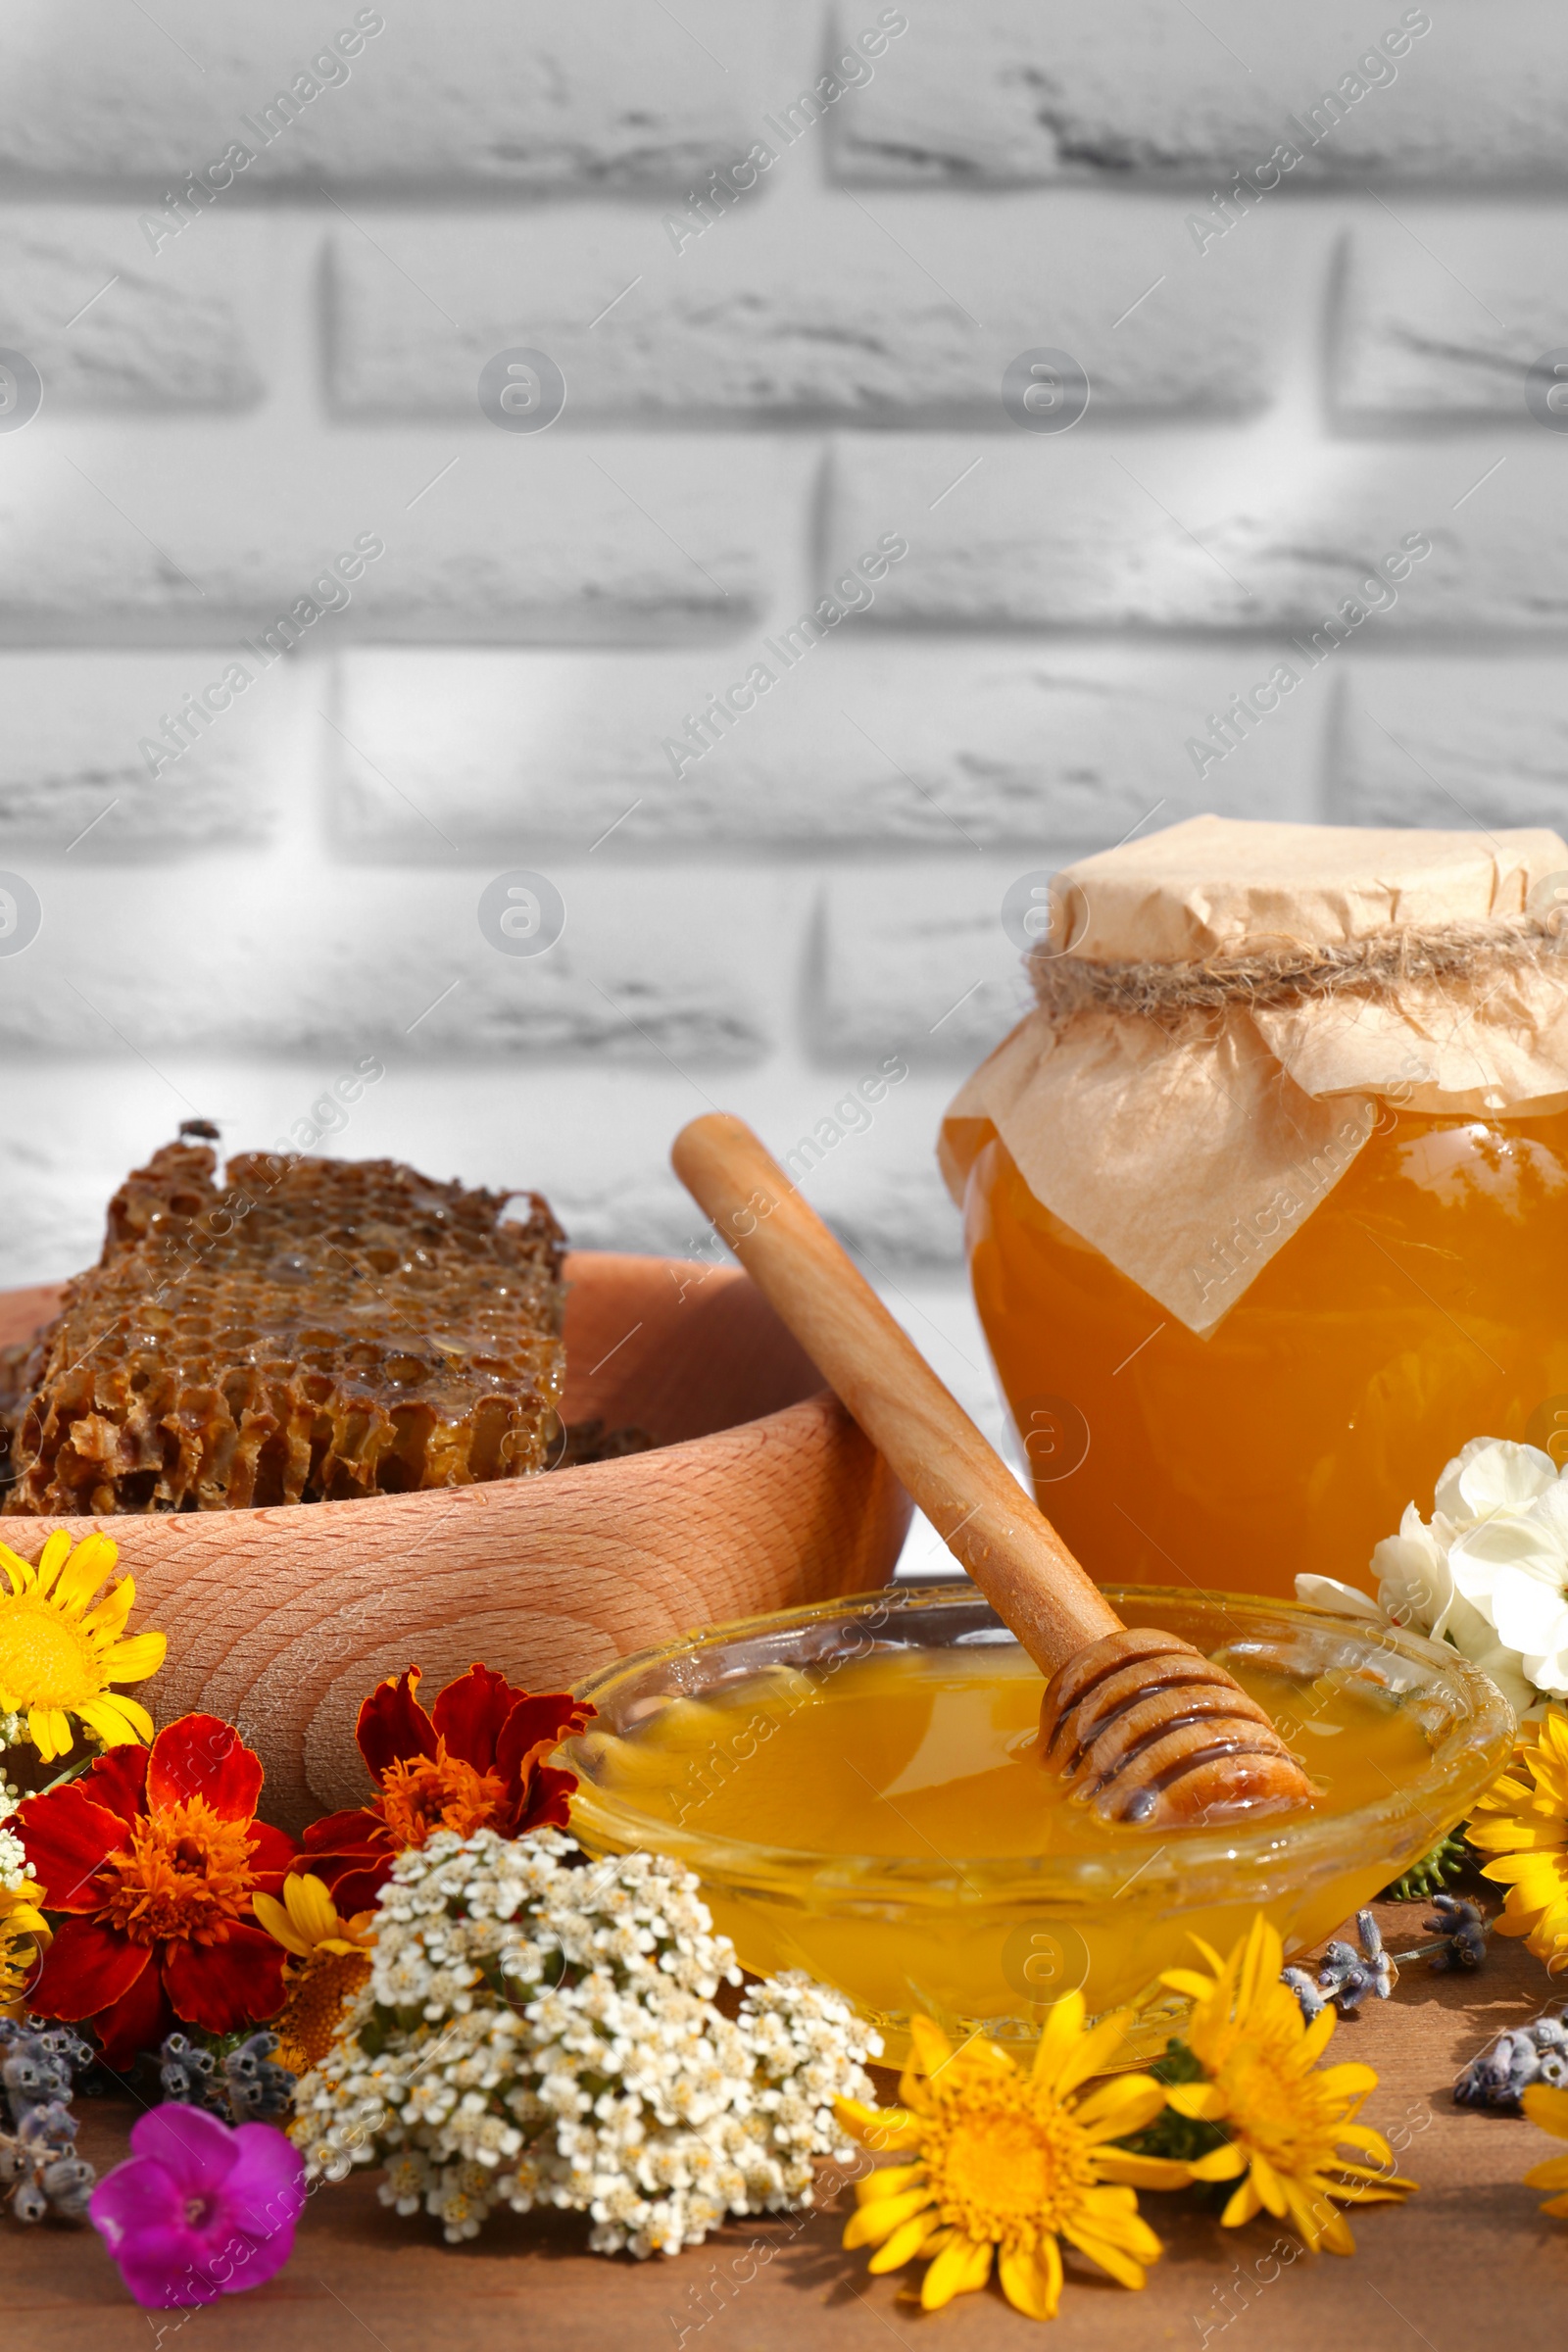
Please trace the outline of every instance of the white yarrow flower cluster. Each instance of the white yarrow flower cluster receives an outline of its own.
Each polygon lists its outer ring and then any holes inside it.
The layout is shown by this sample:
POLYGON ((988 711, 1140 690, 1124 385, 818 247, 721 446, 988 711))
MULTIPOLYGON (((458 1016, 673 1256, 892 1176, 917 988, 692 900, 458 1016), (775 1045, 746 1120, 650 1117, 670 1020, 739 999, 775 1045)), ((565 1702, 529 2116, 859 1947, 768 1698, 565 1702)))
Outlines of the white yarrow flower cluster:
POLYGON ((727 2214, 771 2211, 811 2202, 814 2158, 855 2159, 831 2114, 834 2096, 875 2099, 860 2063, 882 2046, 842 1997, 794 1972, 748 1988, 732 2021, 712 2004, 720 1984, 742 1982, 729 1940, 716 1935, 694 1877, 666 1858, 636 1852, 585 1865, 572 1839, 549 1828, 512 1841, 484 1830, 464 1840, 447 1832, 399 1856, 380 1895, 372 1973, 325 2061, 297 2084, 292 2137, 305 2155, 307 2178, 344 2179, 354 2165, 384 2164, 383 2202, 439 2217, 451 2242, 473 2235, 496 2206, 554 2205, 591 2215, 593 2251, 674 2254, 701 2241, 727 2214))
POLYGON ((1371 1566, 1380 1583, 1377 1602, 1356 1589, 1317 1575, 1297 1577, 1297 1597, 1310 1605, 1448 1640, 1496 1683, 1520 1716, 1541 1712, 1546 1699, 1568 1697, 1568 1477, 1545 1452, 1523 1444, 1482 1438, 1472 1441, 1447 1464, 1437 1485, 1433 1517, 1427 1524, 1412 1501, 1404 1511, 1398 1535, 1378 1543, 1371 1566))
MULTIPOLYGON (((22 1800, 20 1789, 0 1771, 0 1892, 15 1892, 29 1877, 23 1841, 18 1833, 7 1825, 22 1800)), ((0 1734, 9 1718, 0 1715, 0 1734)))

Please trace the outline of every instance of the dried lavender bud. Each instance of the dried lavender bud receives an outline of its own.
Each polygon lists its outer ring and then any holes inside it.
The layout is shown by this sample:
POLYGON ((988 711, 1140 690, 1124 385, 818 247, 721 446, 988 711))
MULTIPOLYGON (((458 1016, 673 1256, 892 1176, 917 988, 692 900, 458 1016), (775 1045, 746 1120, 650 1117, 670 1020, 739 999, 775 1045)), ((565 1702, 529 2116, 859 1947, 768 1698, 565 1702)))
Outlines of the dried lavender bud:
POLYGON ((252 2034, 225 2057, 223 2064, 228 2106, 235 2124, 257 2121, 270 2121, 290 2111, 296 2077, 288 2070, 272 2063, 270 2054, 278 2047, 277 2035, 264 2030, 252 2034))
POLYGON ((1357 1932, 1364 1958, 1364 1965, 1371 1979, 1370 1988, 1378 1998, 1388 2000, 1398 1978, 1398 1970, 1391 1955, 1385 1949, 1377 1924, 1370 1910, 1363 1909, 1357 1913, 1357 1932))
POLYGON ((26 2034, 14 2041, 0 2068, 0 2082, 5 2088, 12 2121, 19 2125, 32 2106, 71 2096, 73 2085, 72 2068, 62 2056, 48 2051, 41 2036, 26 2034))
POLYGON ((1330 1941, 1325 1950, 1317 1981, 1319 1989, 1336 2004, 1342 2015, 1353 2015, 1367 1997, 1389 1998, 1399 1972, 1382 1944, 1381 1936, 1370 1911, 1364 1909, 1357 1914, 1357 1931, 1362 1949, 1360 1953, 1339 1938, 1330 1941))
POLYGON ((77 2074, 90 2070, 97 2064, 97 2055, 91 2045, 68 2027, 54 2026, 38 2032, 34 2035, 48 2056, 64 2064, 77 2074))
POLYGON ((22 2223, 33 2224, 51 2215, 60 2220, 83 2219, 96 2176, 91 2165, 76 2155, 74 2145, 77 2121, 64 2101, 56 2099, 32 2106, 20 2121, 15 2134, 0 2132, 0 2182, 11 2183, 11 2210, 22 2223))
POLYGON ((1548 2053, 1555 2073, 1558 2066, 1568 2075, 1568 2054, 1561 2048, 1559 2020, 1547 2018, 1499 2035, 1495 2043, 1465 2068, 1454 2084, 1453 2098, 1459 2104, 1517 2112, 1524 2089, 1542 2077, 1544 2059, 1548 2053), (1536 2038, 1544 2028, 1552 2034, 1543 2047, 1536 2038))
POLYGON ((58 2219, 79 2220, 86 2217, 91 2193, 96 2181, 95 2169, 83 2159, 73 2155, 56 2159, 45 2166, 38 2178, 38 2185, 47 2201, 48 2208, 58 2219))
POLYGON ((1307 1972, 1296 1966, 1288 1966, 1281 1971, 1281 1980, 1296 1995, 1300 2006, 1305 2023, 1310 2025, 1328 2004, 1326 1998, 1313 1984, 1307 1972))
POLYGON ((1454 1969, 1475 1970, 1483 1966, 1487 1952, 1487 1935, 1482 1913, 1474 1902, 1440 1893, 1434 1899, 1435 1916, 1424 1923, 1429 1931, 1447 1931, 1446 1943, 1431 1958, 1431 1968, 1438 1974, 1454 1969))
POLYGON ((13 2192, 11 2200, 13 2212, 19 2221, 30 2225, 42 2221, 49 2212, 49 2200, 41 2184, 29 2176, 22 2180, 13 2192))
POLYGON ((226 2103, 220 2086, 216 2082, 217 2061, 211 2050, 193 2043, 184 2034, 172 2033, 160 2045, 160 2082, 169 2100, 226 2116, 226 2103))

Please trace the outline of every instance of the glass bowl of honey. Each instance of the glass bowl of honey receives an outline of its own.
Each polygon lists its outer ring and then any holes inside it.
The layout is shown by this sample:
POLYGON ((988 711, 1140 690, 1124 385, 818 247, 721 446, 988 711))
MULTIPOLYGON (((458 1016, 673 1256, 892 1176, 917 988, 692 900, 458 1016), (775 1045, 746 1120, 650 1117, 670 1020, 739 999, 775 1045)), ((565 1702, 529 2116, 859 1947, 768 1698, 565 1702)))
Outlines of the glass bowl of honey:
POLYGON ((1491 1682, 1448 1645, 1250 1595, 1146 1587, 1107 1589, 1126 1622, 1170 1630, 1217 1660, 1272 1714, 1321 1792, 1315 1809, 1163 1833, 1097 1820, 1041 1772, 1034 1743, 1043 1684, 1038 1670, 969 1584, 899 1588, 717 1627, 613 1663, 578 1687, 599 1712, 558 1754, 579 1777, 571 1830, 590 1854, 641 1848, 666 1853, 697 1873, 717 1926, 755 1974, 799 1968, 842 1990, 882 2033, 889 2063, 903 2060, 912 2012, 1006 2042, 1031 2042, 1061 1995, 1082 1988, 1092 2016, 1126 2006, 1134 2013, 1124 2062, 1147 2061, 1180 2026, 1186 2003, 1157 1984, 1160 1971, 1194 1962, 1194 1933, 1225 1951, 1261 1907, 1281 1933, 1288 1956, 1311 1949, 1451 1829, 1507 1760, 1515 1729, 1510 1706, 1491 1682))

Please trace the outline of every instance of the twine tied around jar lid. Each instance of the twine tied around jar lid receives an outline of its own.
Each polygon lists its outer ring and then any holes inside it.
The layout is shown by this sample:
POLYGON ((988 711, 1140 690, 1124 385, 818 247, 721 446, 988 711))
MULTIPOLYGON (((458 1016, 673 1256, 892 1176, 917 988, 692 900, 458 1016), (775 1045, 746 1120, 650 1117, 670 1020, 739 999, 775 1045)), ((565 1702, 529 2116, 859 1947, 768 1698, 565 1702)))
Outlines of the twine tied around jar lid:
POLYGON ((1056 876, 1054 935, 1026 957, 1037 1004, 966 1083, 948 1109, 938 1152, 951 1192, 962 1201, 970 1165, 994 1131, 1036 1200, 1195 1332, 1209 1332, 1338 1183, 1394 1109, 1444 1116, 1532 1118, 1568 1106, 1568 844, 1544 829, 1471 834, 1261 823, 1202 816, 1075 862, 1056 876))
POLYGON ((1058 1019, 1090 1005, 1120 1014, 1157 1018, 1162 1014, 1242 1006, 1266 1008, 1348 994, 1395 999, 1418 983, 1480 985, 1490 973, 1539 967, 1565 953, 1564 910, 1554 906, 1550 911, 1399 927, 1327 945, 1290 943, 1195 960, 1098 962, 1041 945, 1026 958, 1039 1005, 1058 1019))

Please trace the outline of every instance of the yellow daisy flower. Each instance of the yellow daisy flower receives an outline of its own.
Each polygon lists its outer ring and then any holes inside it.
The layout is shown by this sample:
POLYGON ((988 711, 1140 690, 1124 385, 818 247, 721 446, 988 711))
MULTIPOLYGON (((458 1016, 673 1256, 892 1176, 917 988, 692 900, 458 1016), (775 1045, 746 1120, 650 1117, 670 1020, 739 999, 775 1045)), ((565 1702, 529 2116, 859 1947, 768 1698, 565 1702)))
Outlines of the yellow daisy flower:
POLYGON ((125 1575, 99 1592, 118 1559, 118 1545, 101 1534, 90 1534, 73 1550, 68 1533, 61 1528, 49 1536, 35 1567, 0 1543, 0 1572, 10 1590, 0 1587, 0 1712, 25 1714, 29 1740, 45 1762, 67 1754, 74 1744, 73 1715, 105 1746, 152 1740, 154 1725, 146 1709, 108 1686, 146 1680, 165 1663, 166 1636, 152 1631, 123 1638, 122 1631, 135 1597, 134 1580, 125 1575))
POLYGON ((1127 2016, 1119 2013, 1084 2033, 1085 2000, 1076 1992, 1054 2004, 1028 2075, 998 2044, 976 2037, 956 2050, 929 2018, 910 2023, 915 2058, 900 2082, 901 2107, 880 2110, 847 2098, 835 2100, 835 2112, 846 2131, 868 2149, 905 2151, 913 2161, 875 2171, 857 2184, 858 2209, 843 2233, 845 2247, 875 2246, 869 2270, 891 2273, 917 2256, 928 2261, 919 2298, 928 2311, 986 2284, 996 2260, 1004 2291, 1016 2309, 1037 2320, 1054 2317, 1062 2280, 1061 2238, 1130 2287, 1139 2288, 1162 2245, 1139 2214, 1134 2186, 1178 2187, 1190 2178, 1186 2166, 1131 2153, 1108 2143, 1147 2125, 1164 2106, 1164 2088, 1146 2074, 1121 2075, 1078 2098, 1079 2086, 1110 2063, 1122 2045, 1127 2016))
POLYGON ((1265 2207, 1276 2219, 1289 2219, 1310 2250, 1353 2253, 1352 2232, 1333 2202, 1396 2201, 1418 2185, 1394 2172, 1392 2151, 1381 2133, 1352 2120, 1379 2078, 1367 2064, 1351 2061, 1321 2071, 1317 2065, 1339 2022, 1331 2004, 1308 2027, 1295 1993, 1279 1981, 1284 1949, 1277 1932, 1260 1913, 1225 1961, 1200 1937, 1193 1938, 1214 1972, 1212 1977, 1182 1969, 1163 1972, 1160 1981, 1198 2004, 1183 2037, 1209 2079, 1169 2087, 1168 2104, 1183 2116, 1220 2125, 1231 2134, 1227 2143, 1191 2164, 1192 2178, 1200 2180, 1240 2180, 1221 2216, 1225 2226, 1238 2227, 1265 2207), (1370 2165, 1340 2153, 1343 2145, 1373 2159, 1370 2165))
POLYGON ((1484 1868, 1483 1876, 1507 1887, 1503 1911, 1494 1922, 1498 1934, 1526 1937, 1528 1950, 1544 1961, 1551 1975, 1568 1970, 1568 1714, 1550 1707, 1538 1724, 1528 1726, 1510 1766, 1476 1804, 1466 1836, 1479 1851, 1497 1857, 1484 1868))
POLYGON ((51 1931, 39 1905, 43 1889, 34 1882, 25 1880, 14 1889, 0 1889, 0 2017, 18 2017, 25 2011, 27 1996, 36 1978, 42 1946, 50 1940, 51 1931))
POLYGON ((335 2041, 345 2010, 369 1977, 375 1912, 368 1910, 342 1920, 324 1882, 313 1874, 293 1873, 283 1881, 282 1902, 264 1892, 253 1893, 252 1903, 258 1921, 288 1952, 294 1965, 286 1965, 287 1995, 283 2010, 270 2025, 280 2040, 274 2061, 299 2076, 318 2065, 335 2041))
MULTIPOLYGON (((1537 2083, 1526 2087, 1522 2096, 1523 2111, 1527 2119, 1558 2138, 1568 2139, 1568 2091, 1537 2083)), ((1546 2160, 1523 2176, 1523 2183, 1527 2186, 1568 2191, 1568 2156, 1546 2160)), ((1541 2210, 1555 2217, 1568 2219, 1568 2194, 1558 2194, 1544 2203, 1541 2210)))

